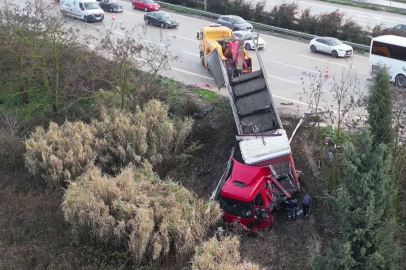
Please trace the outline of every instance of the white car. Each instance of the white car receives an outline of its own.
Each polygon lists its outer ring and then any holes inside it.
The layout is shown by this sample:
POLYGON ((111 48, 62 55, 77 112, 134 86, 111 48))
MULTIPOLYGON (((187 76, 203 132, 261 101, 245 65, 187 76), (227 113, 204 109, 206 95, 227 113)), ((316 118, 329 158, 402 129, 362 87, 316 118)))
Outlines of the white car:
POLYGON ((353 48, 350 46, 343 43, 339 40, 335 38, 331 37, 316 37, 310 41, 310 49, 312 53, 321 52, 326 53, 336 58, 338 57, 342 57, 351 56, 353 53, 353 48))
POLYGON ((257 36, 258 38, 258 49, 263 49, 266 47, 266 43, 262 38, 258 37, 258 35, 259 34, 248 31, 234 31, 233 33, 235 37, 240 38, 244 38, 244 45, 246 50, 253 50, 255 49, 255 45, 257 42, 257 36))

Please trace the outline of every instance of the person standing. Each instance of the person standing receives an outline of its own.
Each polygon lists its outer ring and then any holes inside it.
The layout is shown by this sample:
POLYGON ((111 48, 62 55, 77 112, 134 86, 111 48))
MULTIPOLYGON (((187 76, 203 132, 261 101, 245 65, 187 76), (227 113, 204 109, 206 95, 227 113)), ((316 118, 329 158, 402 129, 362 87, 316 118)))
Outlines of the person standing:
POLYGON ((289 199, 286 206, 288 222, 289 221, 292 219, 293 221, 296 217, 297 201, 292 199, 289 199))
POLYGON ((310 208, 312 204, 312 198, 308 195, 310 194, 307 194, 303 197, 302 202, 303 218, 304 219, 308 216, 310 209, 310 208))

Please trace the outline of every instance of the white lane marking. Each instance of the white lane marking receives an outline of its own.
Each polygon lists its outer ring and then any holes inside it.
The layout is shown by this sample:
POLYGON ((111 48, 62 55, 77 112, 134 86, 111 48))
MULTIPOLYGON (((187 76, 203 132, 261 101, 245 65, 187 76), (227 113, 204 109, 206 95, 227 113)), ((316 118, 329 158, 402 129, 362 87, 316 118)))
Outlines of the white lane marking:
POLYGON ((283 100, 290 101, 290 102, 299 104, 309 106, 309 104, 299 101, 298 101, 291 99, 276 95, 272 95, 272 96, 283 100))
POLYGON ((212 78, 204 76, 194 73, 186 71, 172 67, 169 68, 180 72, 181 72, 196 76, 207 79, 211 80, 215 80, 212 78))
POLYGON ((117 18, 113 19, 112 17, 107 17, 106 15, 106 18, 108 18, 112 20, 118 21, 119 22, 123 22, 123 20, 115 19, 117 18))
POLYGON ((310 71, 308 72, 318 73, 320 72, 312 70, 304 68, 303 68, 296 66, 280 62, 271 60, 268 60, 268 61, 283 65, 284 65, 295 68, 310 71))
MULTIPOLYGON (((320 58, 311 57, 304 55, 299 54, 299 56, 300 56, 316 60, 324 62, 331 64, 334 64, 346 67, 350 67, 350 65, 346 65, 338 63, 325 60, 319 59, 320 58)), ((351 67, 354 69, 355 69, 355 67, 351 67)))
POLYGON ((111 31, 117 34, 124 35, 126 35, 124 33, 116 31, 111 31))
POLYGON ((197 57, 201 57, 199 56, 201 55, 193 53, 185 51, 181 51, 184 53, 192 55, 197 57))
POLYGON ((154 44, 160 46, 165 46, 163 44, 157 43, 149 40, 145 40, 146 42, 154 44))
POLYGON ((285 81, 296 84, 300 84, 297 82, 289 80, 274 76, 270 75, 266 75, 269 77, 285 81))
POLYGON ((177 38, 180 38, 195 42, 199 42, 199 41, 192 39, 176 35, 168 33, 166 34, 172 36, 173 36, 177 38))

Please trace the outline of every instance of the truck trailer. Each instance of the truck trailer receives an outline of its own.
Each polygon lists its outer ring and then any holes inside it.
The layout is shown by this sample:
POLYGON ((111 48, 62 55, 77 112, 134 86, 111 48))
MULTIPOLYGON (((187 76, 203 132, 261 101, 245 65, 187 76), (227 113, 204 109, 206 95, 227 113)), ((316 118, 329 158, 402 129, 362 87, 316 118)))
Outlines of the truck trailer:
POLYGON ((236 138, 243 162, 236 161, 233 150, 224 173, 212 194, 211 199, 218 200, 223 211, 224 220, 229 223, 239 223, 243 225, 249 230, 255 230, 273 226, 272 210, 278 206, 300 188, 298 171, 296 171, 288 138, 281 121, 277 110, 267 80, 267 76, 259 52, 255 49, 259 70, 253 71, 252 59, 244 48, 244 41, 235 37, 229 28, 214 24, 200 29, 196 35, 200 42, 199 46, 201 62, 211 73, 218 88, 225 86, 227 90, 237 129, 236 138))

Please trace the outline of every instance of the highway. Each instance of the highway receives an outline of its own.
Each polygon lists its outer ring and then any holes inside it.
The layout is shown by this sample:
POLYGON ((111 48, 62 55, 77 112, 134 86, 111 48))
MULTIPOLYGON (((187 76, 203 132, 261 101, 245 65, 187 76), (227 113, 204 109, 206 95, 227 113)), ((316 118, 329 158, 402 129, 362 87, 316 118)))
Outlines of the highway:
MULTIPOLYGON (((355 55, 345 59, 340 58, 334 59, 330 55, 316 54, 311 54, 308 43, 291 38, 285 38, 272 35, 260 34, 267 43, 267 47, 259 53, 265 66, 269 84, 277 107, 292 112, 301 112, 308 111, 307 99, 303 91, 303 86, 308 88, 309 82, 302 84, 303 72, 317 74, 320 70, 324 73, 327 67, 329 68, 329 75, 323 89, 325 93, 323 98, 328 105, 334 105, 332 94, 328 92, 329 86, 333 79, 340 80, 342 69, 348 67, 351 62, 355 73, 356 71, 360 82, 360 92, 368 93, 368 58, 363 55, 355 55)), ((162 30, 158 27, 147 25, 147 38, 145 44, 158 42, 161 30, 163 31, 163 36, 170 40, 173 54, 181 56, 181 61, 170 64, 170 68, 161 74, 190 85, 194 84, 201 86, 207 84, 213 86, 212 90, 226 96, 228 91, 223 87, 220 91, 215 88, 211 74, 201 65, 199 57, 199 43, 196 39, 196 31, 202 27, 207 25, 211 22, 204 19, 194 18, 180 14, 172 13, 173 17, 179 20, 180 25, 178 28, 162 30)), ((133 10, 130 0, 121 1, 124 13, 115 14, 115 20, 112 19, 112 14, 105 11, 105 18, 104 22, 87 23, 69 18, 60 18, 67 21, 69 25, 76 25, 83 35, 92 34, 100 40, 107 29, 113 29, 114 38, 124 38, 124 31, 121 27, 128 29, 135 27, 139 33, 145 25, 143 20, 144 12, 140 10, 133 10)), ((257 63, 255 52, 249 52, 253 59, 254 70, 259 68, 257 63)), ((55 4, 54 9, 59 11, 59 6, 55 4)), ((89 48, 94 48, 94 44, 90 44, 89 48)), ((334 109, 335 105, 329 108, 334 109)))
MULTIPOLYGON (((356 7, 345 5, 314 0, 299 0, 295 1, 289 0, 266 0, 266 10, 270 11, 275 5, 280 5, 284 3, 290 3, 295 2, 298 6, 298 16, 300 16, 301 12, 307 8, 311 8, 311 14, 316 15, 323 13, 329 13, 338 9, 340 13, 345 13, 344 19, 352 18, 355 21, 366 30, 371 30, 375 25, 383 24, 387 27, 392 27, 398 24, 406 24, 406 19, 405 15, 375 10, 356 7), (369 29, 366 28, 368 25, 369 29)), ((369 3, 375 3, 382 5, 391 5, 406 8, 406 4, 387 1, 379 0, 373 0, 369 3)), ((263 0, 252 0, 254 5, 263 0)))

